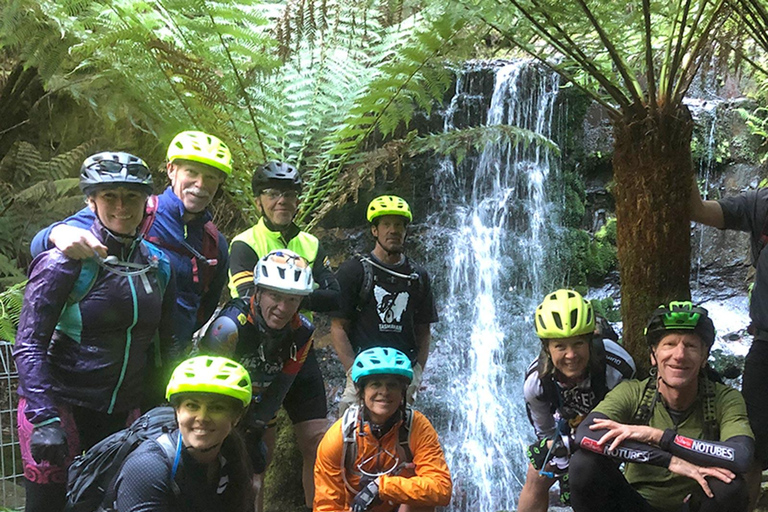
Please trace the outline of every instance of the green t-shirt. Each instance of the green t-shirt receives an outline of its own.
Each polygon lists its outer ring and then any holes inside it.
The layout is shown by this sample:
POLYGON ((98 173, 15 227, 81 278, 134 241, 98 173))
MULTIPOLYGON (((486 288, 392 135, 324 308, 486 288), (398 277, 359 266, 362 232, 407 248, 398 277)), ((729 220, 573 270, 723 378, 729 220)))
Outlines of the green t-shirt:
MULTIPOLYGON (((668 469, 648 464, 627 463, 625 473, 626 479, 646 500, 654 508, 665 511, 678 511, 685 497, 700 486, 695 480, 671 473, 668 469)), ((721 384, 715 384, 715 411, 720 430, 720 441, 725 441, 736 436, 747 436, 754 438, 747 417, 744 399, 739 391, 721 384)), ((620 423, 631 424, 642 399, 648 379, 640 380, 623 380, 618 386, 608 393, 603 401, 594 408, 593 412, 599 412, 620 423)), ((692 411, 679 425, 675 425, 667 409, 660 400, 656 405, 649 423, 651 427, 663 430, 669 428, 673 429, 680 435, 696 439, 703 439, 703 408, 699 397, 692 407, 692 411)))

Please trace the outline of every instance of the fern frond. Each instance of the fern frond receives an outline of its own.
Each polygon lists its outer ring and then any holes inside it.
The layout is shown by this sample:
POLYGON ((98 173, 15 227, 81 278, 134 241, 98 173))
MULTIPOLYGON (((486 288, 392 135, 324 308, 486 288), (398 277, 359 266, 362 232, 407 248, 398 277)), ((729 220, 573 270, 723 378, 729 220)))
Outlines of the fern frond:
MULTIPOLYGON (((26 281, 10 286, 2 292, 0 292, 0 340, 14 343, 17 330, 23 302, 24 290, 26 281)), ((0 255, 0 266, 2 266, 2 255, 0 255)), ((0 276, 3 272, 0 267, 0 276)))

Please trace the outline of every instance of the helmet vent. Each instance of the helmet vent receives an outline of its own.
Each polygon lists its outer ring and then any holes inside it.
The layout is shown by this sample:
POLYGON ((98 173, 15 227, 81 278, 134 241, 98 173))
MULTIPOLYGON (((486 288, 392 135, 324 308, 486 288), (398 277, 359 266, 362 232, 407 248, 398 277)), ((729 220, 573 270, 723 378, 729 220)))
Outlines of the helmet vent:
POLYGON ((561 316, 558 312, 554 312, 553 311, 552 316, 558 329, 563 329, 563 325, 561 316))
POLYGON ((578 318, 578 310, 574 309, 571 311, 570 318, 570 325, 573 326, 577 326, 578 318))

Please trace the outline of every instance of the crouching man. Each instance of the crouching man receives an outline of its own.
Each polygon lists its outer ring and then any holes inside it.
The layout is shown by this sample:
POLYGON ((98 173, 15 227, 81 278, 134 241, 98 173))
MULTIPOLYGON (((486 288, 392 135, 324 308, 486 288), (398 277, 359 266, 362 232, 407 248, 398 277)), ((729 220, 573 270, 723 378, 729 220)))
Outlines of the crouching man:
POLYGON ((653 368, 649 379, 623 381, 591 412, 578 428, 576 439, 581 449, 572 457, 570 467, 571 503, 574 511, 723 512, 747 511, 748 493, 742 474, 748 470, 753 457, 754 438, 748 422, 744 400, 739 392, 707 378, 706 364, 715 336, 714 326, 705 309, 693 306, 690 302, 673 302, 654 311, 645 332, 653 368), (627 463, 623 474, 618 467, 621 462, 627 463))

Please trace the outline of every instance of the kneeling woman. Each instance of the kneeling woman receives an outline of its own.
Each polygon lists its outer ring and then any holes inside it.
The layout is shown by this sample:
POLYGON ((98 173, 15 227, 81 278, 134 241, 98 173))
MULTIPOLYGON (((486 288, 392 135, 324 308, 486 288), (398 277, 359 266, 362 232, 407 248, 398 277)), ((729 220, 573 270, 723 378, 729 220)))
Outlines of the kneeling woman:
POLYGON ((127 458, 118 476, 116 510, 120 512, 206 512, 213 511, 244 512, 253 510, 254 497, 251 481, 252 472, 244 443, 234 429, 251 400, 251 381, 248 373, 240 364, 222 357, 199 356, 183 362, 175 369, 167 387, 166 396, 176 412, 178 429, 171 433, 170 440, 177 447, 174 462, 170 461, 163 448, 157 442, 145 442, 127 458))
POLYGON ((430 511, 449 503, 452 490, 451 478, 436 432, 427 417, 405 405, 405 392, 413 377, 410 360, 401 352, 392 348, 376 347, 361 352, 353 363, 351 375, 358 392, 359 404, 348 409, 342 418, 329 429, 319 446, 315 468, 314 512, 347 511, 403 512, 430 511))

